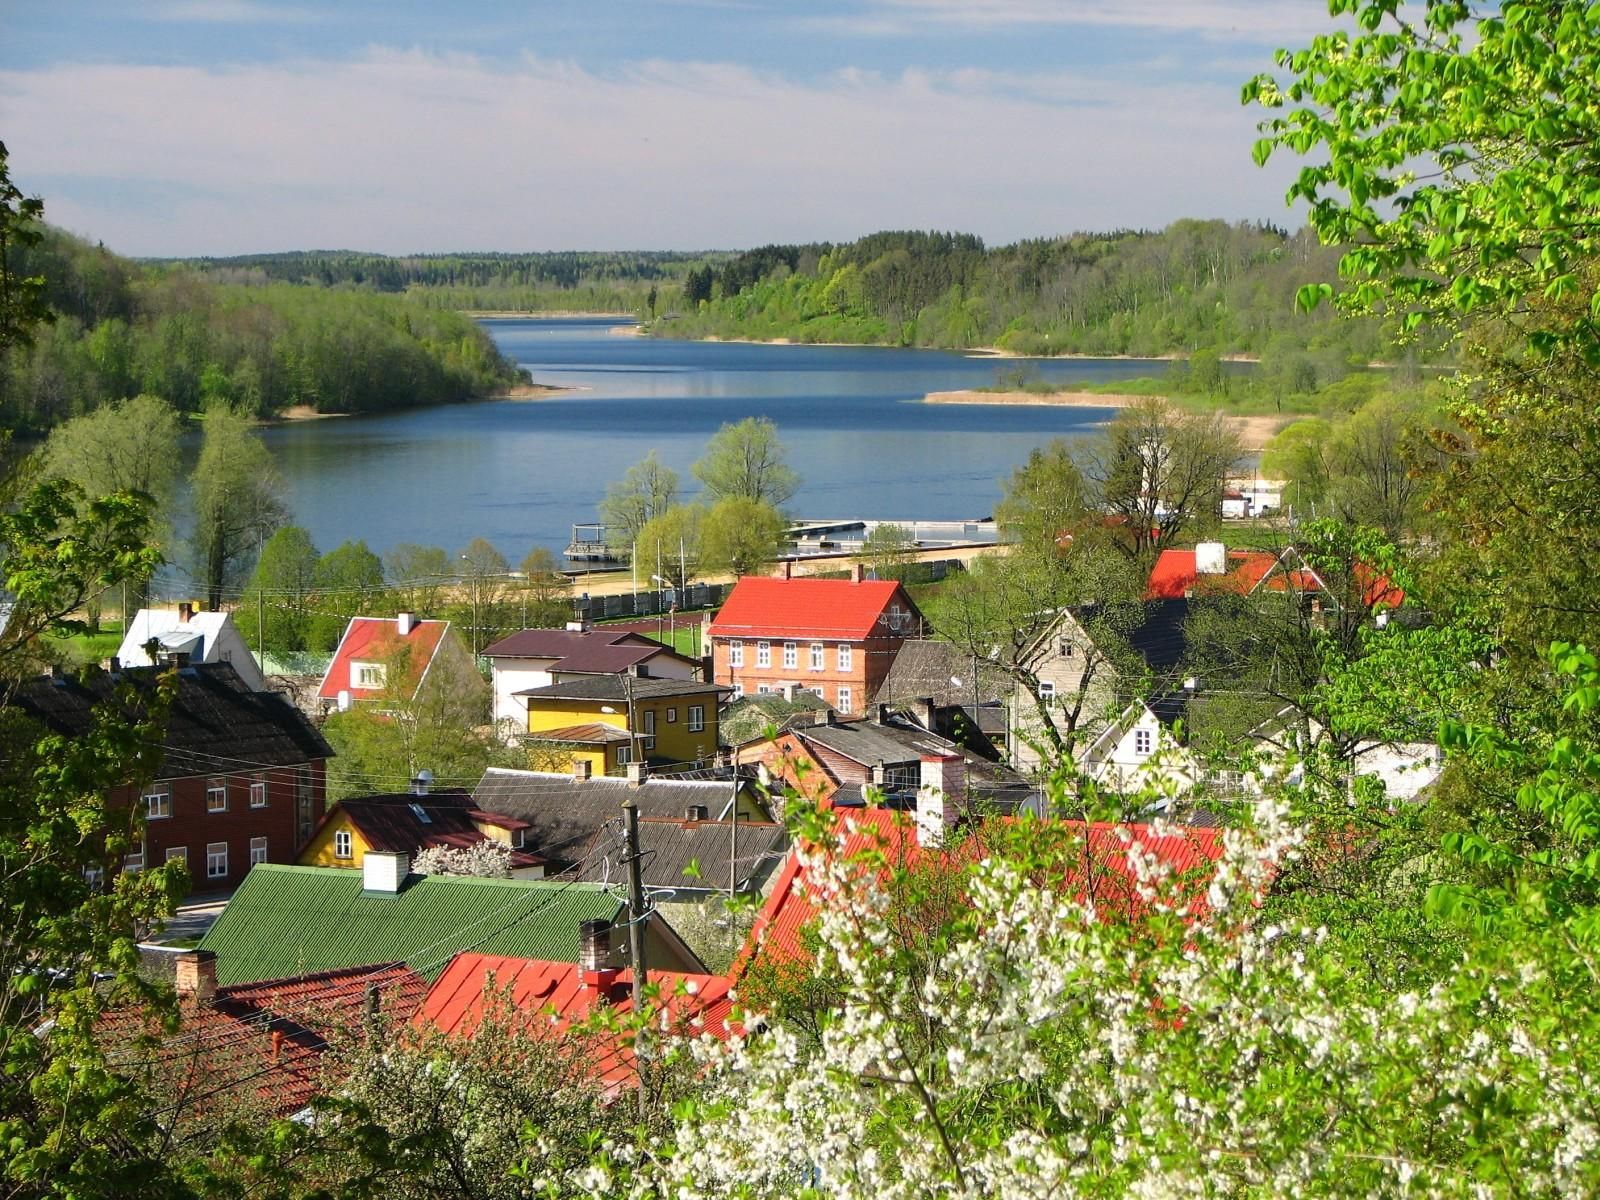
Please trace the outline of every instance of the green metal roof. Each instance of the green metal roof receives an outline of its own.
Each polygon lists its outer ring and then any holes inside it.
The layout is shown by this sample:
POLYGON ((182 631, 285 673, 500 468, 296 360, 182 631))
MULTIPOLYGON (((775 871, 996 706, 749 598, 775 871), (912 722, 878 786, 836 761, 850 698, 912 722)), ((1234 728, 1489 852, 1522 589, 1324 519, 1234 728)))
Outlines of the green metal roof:
POLYGON ((432 979, 455 952, 470 949, 493 955, 576 962, 580 921, 616 918, 623 905, 620 898, 586 886, 439 875, 412 876, 398 895, 364 892, 361 870, 261 864, 254 867, 199 946, 217 953, 217 982, 224 986, 350 967, 403 961, 432 979))

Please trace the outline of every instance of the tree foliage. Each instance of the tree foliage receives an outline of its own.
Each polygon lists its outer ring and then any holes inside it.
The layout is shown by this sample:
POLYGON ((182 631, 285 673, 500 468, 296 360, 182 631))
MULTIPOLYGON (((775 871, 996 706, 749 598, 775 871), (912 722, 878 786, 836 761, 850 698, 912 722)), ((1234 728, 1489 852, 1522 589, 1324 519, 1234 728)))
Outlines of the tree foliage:
POLYGON ((785 452, 778 439, 776 425, 768 418, 750 417, 736 423, 724 424, 712 438, 703 456, 692 465, 691 472, 701 483, 708 499, 713 502, 740 497, 780 510, 800 487, 800 476, 785 463, 785 452))
POLYGON ((730 573, 736 577, 759 572, 782 551, 788 540, 788 525, 782 514, 770 504, 740 496, 730 496, 710 506, 700 523, 699 538, 699 566, 704 571, 730 573))
POLYGON ((208 608, 220 609, 225 589, 236 582, 270 536, 287 519, 278 474, 269 452, 252 431, 250 417, 226 407, 211 410, 206 417, 201 450, 191 481, 194 522, 191 543, 196 577, 206 589, 208 608))
POLYGON ((600 515, 607 528, 607 539, 619 547, 630 547, 643 527, 679 501, 679 484, 677 472, 659 462, 655 451, 651 450, 642 461, 630 467, 620 482, 608 484, 605 496, 600 505, 600 515))

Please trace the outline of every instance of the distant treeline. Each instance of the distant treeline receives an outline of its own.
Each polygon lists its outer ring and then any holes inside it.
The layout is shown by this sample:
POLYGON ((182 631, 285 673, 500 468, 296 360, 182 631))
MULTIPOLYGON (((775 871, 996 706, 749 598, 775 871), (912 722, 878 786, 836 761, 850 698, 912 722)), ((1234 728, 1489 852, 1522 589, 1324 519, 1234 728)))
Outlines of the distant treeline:
POLYGON ((261 417, 272 417, 293 406, 306 405, 326 413, 363 412, 464 400, 501 391, 525 378, 474 322, 453 312, 359 290, 315 288, 263 281, 259 286, 214 281, 186 268, 136 263, 57 230, 48 230, 42 244, 21 251, 21 274, 44 276, 55 321, 38 329, 33 346, 15 349, 0 362, 0 425, 23 432, 40 432, 105 404, 143 393, 158 395, 186 414, 222 401, 261 417))
POLYGON ((1314 236, 1256 224, 1182 220, 1159 232, 1124 231, 1030 240, 992 249, 970 234, 885 231, 848 244, 773 245, 689 270, 681 290, 664 296, 655 332, 668 336, 729 336, 949 347, 995 346, 1028 354, 1072 353, 1158 355, 1200 350, 1283 358, 1303 356, 1349 364, 1383 356, 1389 343, 1379 322, 1342 320, 1328 305, 1311 314, 1295 311, 1296 288, 1335 276, 1339 250, 1319 246, 1314 236))
POLYGON ((647 312, 650 291, 680 288, 691 269, 708 266, 716 268, 733 256, 727 252, 659 252, 651 251, 437 254, 393 257, 353 251, 308 251, 169 261, 166 265, 187 266, 218 282, 256 285, 274 282, 357 288, 386 293, 405 293, 433 307, 473 310, 647 312))

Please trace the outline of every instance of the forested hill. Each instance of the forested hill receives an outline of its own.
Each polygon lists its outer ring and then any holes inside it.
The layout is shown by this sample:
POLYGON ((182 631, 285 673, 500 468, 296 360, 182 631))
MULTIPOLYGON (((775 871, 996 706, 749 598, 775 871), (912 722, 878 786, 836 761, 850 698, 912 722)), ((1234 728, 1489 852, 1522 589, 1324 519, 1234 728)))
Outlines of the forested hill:
POLYGON ((674 252, 650 251, 498 253, 468 253, 389 256, 340 249, 162 261, 162 265, 189 267, 218 282, 256 284, 275 281, 333 286, 347 285, 380 292, 403 293, 432 306, 471 310, 647 312, 649 292, 681 289, 690 270, 699 267, 717 268, 734 256, 729 252, 674 252))
POLYGON ((39 245, 20 250, 19 274, 43 276, 55 321, 38 329, 32 347, 15 347, 0 362, 0 425, 19 432, 39 432, 105 404, 142 393, 158 395, 186 413, 221 399, 266 418, 303 404, 325 413, 359 412, 458 401, 502 392, 525 378, 475 322, 456 313, 355 289, 320 288, 273 282, 231 283, 208 279, 187 268, 137 263, 50 228, 39 245))
POLYGON ((953 347, 996 346, 1023 353, 1168 354, 1205 350, 1280 358, 1309 351, 1363 361, 1382 356, 1387 340, 1377 322, 1340 319, 1329 305, 1309 314, 1296 311, 1293 299, 1299 286, 1335 277, 1339 250, 1320 246, 1314 235, 1254 224, 1182 220, 1159 232, 1082 233, 991 248, 972 235, 919 232, 881 232, 848 244, 773 245, 743 253, 719 267, 702 265, 688 273, 683 292, 670 296, 653 331, 670 336, 720 336, 953 347))

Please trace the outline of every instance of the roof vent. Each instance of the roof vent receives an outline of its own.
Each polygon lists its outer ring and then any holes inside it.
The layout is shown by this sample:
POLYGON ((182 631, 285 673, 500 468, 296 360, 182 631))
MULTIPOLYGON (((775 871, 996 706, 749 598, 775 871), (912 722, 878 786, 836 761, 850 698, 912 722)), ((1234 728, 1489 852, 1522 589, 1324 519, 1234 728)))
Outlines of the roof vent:
POLYGON ((686 819, 691 822, 703 822, 709 820, 709 811, 707 806, 698 804, 688 806, 686 815, 686 819))
POLYGON ((428 795, 435 775, 429 768, 422 768, 411 782, 411 791, 413 795, 422 796, 428 795))
POLYGON ((617 971, 612 964, 612 922, 602 919, 581 922, 579 928, 579 967, 581 979, 586 988, 593 988, 605 993, 615 981, 617 971))
POLYGON ((566 632, 585 633, 590 631, 590 627, 588 622, 584 620, 568 621, 565 626, 566 632))
POLYGON ((1195 568, 1197 574, 1217 575, 1226 574, 1226 548, 1222 542, 1201 542, 1195 546, 1195 568))

